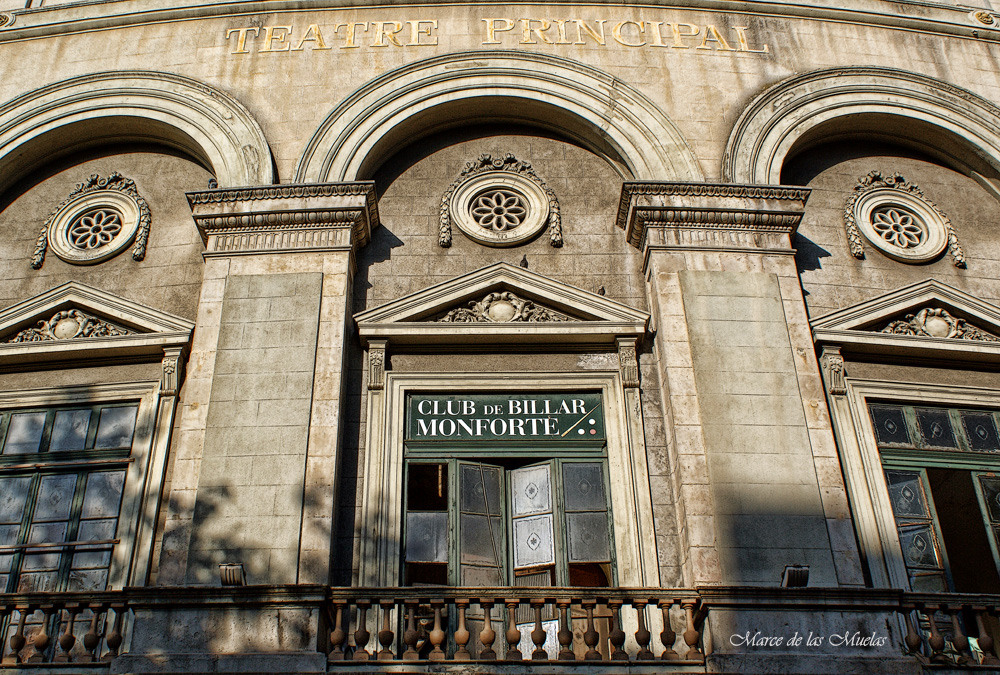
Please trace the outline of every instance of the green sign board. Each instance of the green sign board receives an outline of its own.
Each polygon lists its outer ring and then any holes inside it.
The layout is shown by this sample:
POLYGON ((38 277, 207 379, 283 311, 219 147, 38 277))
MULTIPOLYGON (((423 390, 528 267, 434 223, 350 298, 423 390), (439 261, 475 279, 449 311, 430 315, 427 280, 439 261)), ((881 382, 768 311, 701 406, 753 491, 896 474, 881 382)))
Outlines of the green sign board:
POLYGON ((527 440, 536 441, 605 440, 605 429, 600 393, 559 393, 503 394, 410 394, 407 401, 407 439, 426 441, 474 440, 527 440))

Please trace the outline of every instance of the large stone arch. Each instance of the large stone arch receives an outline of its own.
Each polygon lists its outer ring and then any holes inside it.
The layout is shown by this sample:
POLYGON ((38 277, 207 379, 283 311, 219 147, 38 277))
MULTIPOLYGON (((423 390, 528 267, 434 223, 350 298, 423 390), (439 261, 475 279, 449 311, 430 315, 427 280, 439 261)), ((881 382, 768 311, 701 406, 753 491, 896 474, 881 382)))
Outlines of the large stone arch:
POLYGON ((896 69, 877 67, 827 69, 794 76, 776 84, 757 96, 743 112, 731 133, 723 160, 722 174, 725 180, 740 183, 776 184, 780 182, 782 166, 792 155, 813 144, 841 136, 867 136, 911 146, 958 170, 995 187, 1000 165, 1000 108, 972 92, 931 77, 896 69))
POLYGON ((550 129, 608 157, 624 174, 637 179, 702 181, 702 170, 689 146, 669 119, 644 95, 608 74, 565 58, 513 51, 480 51, 449 54, 397 68, 357 89, 326 118, 308 143, 296 169, 295 182, 318 182, 368 179, 377 167, 403 144, 428 133, 473 119, 518 122, 550 129))
POLYGON ((201 162, 214 173, 221 188, 274 183, 273 161, 261 128, 243 105, 225 93, 192 79, 170 74, 145 71, 117 71, 91 74, 54 83, 24 94, 0 106, 0 193, 38 166, 61 154, 106 142, 128 140, 161 144, 177 149, 201 162))

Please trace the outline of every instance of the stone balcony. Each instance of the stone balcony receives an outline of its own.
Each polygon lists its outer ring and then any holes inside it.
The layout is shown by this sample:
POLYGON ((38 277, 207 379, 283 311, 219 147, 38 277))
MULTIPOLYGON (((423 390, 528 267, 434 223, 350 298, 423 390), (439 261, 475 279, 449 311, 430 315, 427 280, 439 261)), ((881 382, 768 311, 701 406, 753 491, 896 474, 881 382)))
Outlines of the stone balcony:
POLYGON ((0 594, 0 620, 3 626, 2 672, 204 672, 459 673, 864 672, 997 671, 1000 667, 995 648, 1000 616, 1000 595, 907 593, 896 590, 818 588, 702 587, 694 589, 634 588, 352 588, 298 585, 294 586, 151 587, 92 593, 0 594))

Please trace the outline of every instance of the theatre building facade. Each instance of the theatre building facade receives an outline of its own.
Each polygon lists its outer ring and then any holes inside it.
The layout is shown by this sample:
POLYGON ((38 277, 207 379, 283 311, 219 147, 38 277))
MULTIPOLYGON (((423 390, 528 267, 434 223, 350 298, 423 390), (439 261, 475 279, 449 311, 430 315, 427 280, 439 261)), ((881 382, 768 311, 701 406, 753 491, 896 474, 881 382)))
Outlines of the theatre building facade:
POLYGON ((920 672, 1000 669, 1000 12, 989 0, 749 2, 491 4, 264 0, 254 2, 0 0, 0 482, 0 672, 252 672, 413 673, 920 672))

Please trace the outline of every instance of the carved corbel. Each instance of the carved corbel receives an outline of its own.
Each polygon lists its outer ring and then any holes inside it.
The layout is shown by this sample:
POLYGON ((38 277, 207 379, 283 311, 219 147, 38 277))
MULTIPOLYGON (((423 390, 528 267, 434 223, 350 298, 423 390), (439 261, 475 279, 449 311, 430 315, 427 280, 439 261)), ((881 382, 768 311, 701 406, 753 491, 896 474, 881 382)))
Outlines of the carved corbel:
POLYGON ((171 396, 177 395, 180 387, 184 365, 183 347, 166 347, 164 350, 164 356, 161 363, 162 369, 161 375, 160 390, 162 395, 171 396))
POLYGON ((828 393, 832 395, 842 395, 846 394, 846 376, 844 368, 844 361, 839 348, 833 347, 824 347, 820 361, 822 369, 823 378, 826 384, 828 393))
POLYGON ((371 340, 368 348, 369 362, 369 371, 368 388, 370 391, 384 389, 385 373, 385 362, 387 341, 383 340, 371 340))
POLYGON ((617 338, 618 355, 620 372, 622 380, 623 387, 628 388, 638 388, 640 384, 640 379, 636 345, 638 341, 634 338, 617 338))

